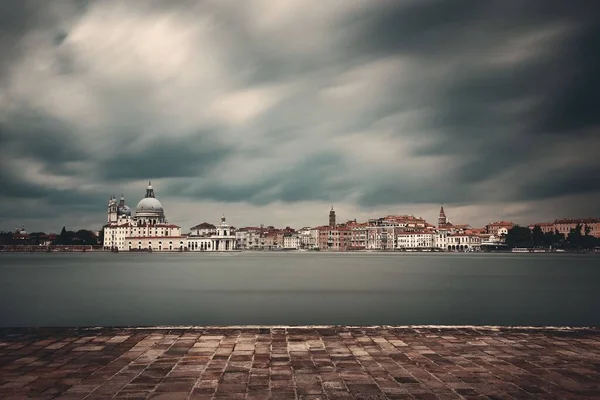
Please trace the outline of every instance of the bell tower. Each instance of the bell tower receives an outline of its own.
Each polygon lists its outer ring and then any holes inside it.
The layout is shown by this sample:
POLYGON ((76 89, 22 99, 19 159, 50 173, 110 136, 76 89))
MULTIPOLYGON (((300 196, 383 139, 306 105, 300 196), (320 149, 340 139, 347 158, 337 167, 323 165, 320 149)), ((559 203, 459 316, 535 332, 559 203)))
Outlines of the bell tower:
POLYGON ((336 215, 334 210, 332 205, 332 207, 329 213, 329 227, 334 228, 335 228, 336 224, 336 215))
POLYGON ((108 223, 116 223, 117 221, 117 211, 118 207, 115 196, 111 196, 109 197, 108 210, 108 223))
POLYGON ((440 211, 438 219, 438 228, 443 228, 447 226, 447 218, 444 211, 443 205, 442 204, 440 211))

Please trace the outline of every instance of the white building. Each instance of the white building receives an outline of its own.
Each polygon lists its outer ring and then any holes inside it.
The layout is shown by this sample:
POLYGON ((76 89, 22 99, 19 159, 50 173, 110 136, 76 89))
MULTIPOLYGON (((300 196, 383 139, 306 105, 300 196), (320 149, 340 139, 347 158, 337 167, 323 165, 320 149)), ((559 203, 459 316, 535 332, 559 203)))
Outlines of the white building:
POLYGON ((300 236, 296 233, 291 233, 287 234, 284 234, 283 241, 283 248, 287 250, 297 250, 301 248, 301 241, 300 236))
POLYGON ((217 233, 217 228, 215 225, 205 222, 202 223, 197 225, 191 228, 190 227, 190 231, 189 235, 200 236, 211 236, 217 233))
POLYGON ((400 232, 396 233, 396 249, 432 249, 434 246, 434 241, 435 233, 429 232, 425 232, 422 231, 418 232, 400 232))
POLYGON ((461 233, 455 234, 449 234, 447 238, 447 251, 461 251, 465 252, 470 251, 479 251, 481 248, 481 238, 476 235, 461 233))
POLYGON ((225 216, 222 216, 220 225, 216 226, 214 230, 210 228, 211 224, 204 223, 191 228, 191 232, 186 239, 186 246, 189 251, 211 251, 215 252, 228 251, 232 251, 236 250, 236 238, 235 229, 227 224, 225 216))
POLYGON ((299 230, 298 233, 300 241, 300 248, 303 249, 313 250, 319 248, 319 229, 306 227, 299 230))
POLYGON ((125 200, 122 196, 118 204, 114 196, 109 197, 107 224, 103 227, 104 239, 103 244, 104 248, 122 251, 133 251, 137 250, 154 251, 183 251, 185 246, 185 237, 181 235, 181 227, 171 224, 166 219, 163 207, 159 200, 155 198, 154 189, 149 182, 145 197, 141 199, 136 208, 135 216, 132 216, 131 209, 125 204, 125 200))
POLYGON ((433 246, 441 251, 445 251, 447 250, 448 242, 448 233, 447 229, 437 229, 434 235, 434 237, 433 246))
POLYGON ((391 225, 385 225, 381 226, 370 226, 366 227, 366 249, 373 250, 390 250, 394 248, 395 238, 395 228, 391 225))

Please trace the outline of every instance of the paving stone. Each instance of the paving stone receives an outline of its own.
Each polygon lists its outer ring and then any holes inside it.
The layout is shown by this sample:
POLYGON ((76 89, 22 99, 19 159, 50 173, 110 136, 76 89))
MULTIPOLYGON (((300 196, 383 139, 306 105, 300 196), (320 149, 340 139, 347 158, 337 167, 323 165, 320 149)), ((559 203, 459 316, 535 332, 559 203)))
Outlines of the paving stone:
POLYGON ((247 399, 423 399, 600 399, 600 331, 593 329, 580 330, 484 328, 330 327, 322 328, 306 327, 248 328, 209 327, 184 329, 0 329, 0 399, 107 399, 247 399))

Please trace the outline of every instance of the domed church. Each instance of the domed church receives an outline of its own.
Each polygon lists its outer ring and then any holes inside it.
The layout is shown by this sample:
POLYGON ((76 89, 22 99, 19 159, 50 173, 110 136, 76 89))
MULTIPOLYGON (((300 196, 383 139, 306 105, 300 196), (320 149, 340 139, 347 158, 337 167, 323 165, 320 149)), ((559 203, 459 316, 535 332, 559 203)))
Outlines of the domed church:
POLYGON ((108 220, 104 228, 104 248, 122 251, 184 251, 186 237, 181 235, 181 228, 167 221, 162 204, 156 197, 151 182, 149 182, 145 197, 141 199, 137 205, 134 217, 130 207, 126 205, 124 197, 117 203, 115 196, 110 196, 108 204, 108 220))

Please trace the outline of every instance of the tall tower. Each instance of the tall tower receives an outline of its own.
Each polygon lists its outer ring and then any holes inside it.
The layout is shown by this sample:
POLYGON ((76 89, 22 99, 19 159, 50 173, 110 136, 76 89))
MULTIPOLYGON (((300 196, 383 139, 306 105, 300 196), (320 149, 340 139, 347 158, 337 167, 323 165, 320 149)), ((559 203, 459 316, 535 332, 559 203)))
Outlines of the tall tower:
POLYGON ((108 209, 108 223, 116 223, 117 221, 117 210, 118 206, 116 200, 114 196, 110 196, 109 198, 108 209))
POLYGON ((335 228, 336 224, 336 215, 334 210, 332 205, 332 207, 329 213, 329 227, 334 228, 335 228))
POLYGON ((438 226, 439 228, 443 228, 447 226, 447 218, 444 211, 443 205, 442 204, 440 211, 438 219, 438 226))

